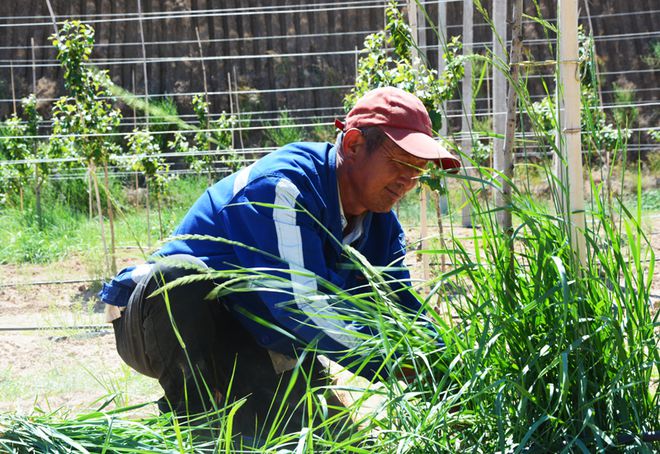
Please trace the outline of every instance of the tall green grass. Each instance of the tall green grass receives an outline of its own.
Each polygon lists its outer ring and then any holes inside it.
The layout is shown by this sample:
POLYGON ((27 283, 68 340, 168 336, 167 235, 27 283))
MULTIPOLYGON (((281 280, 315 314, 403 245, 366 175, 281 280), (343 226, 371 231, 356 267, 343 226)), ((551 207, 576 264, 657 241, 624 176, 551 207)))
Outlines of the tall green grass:
MULTIPOLYGON (((346 354, 359 357, 358 365, 378 358, 387 377, 379 383, 361 380, 329 386, 335 392, 351 391, 358 398, 330 418, 311 418, 305 431, 280 434, 277 425, 262 427, 262 439, 245 440, 231 433, 232 407, 220 408, 195 429, 178 427, 167 416, 137 421, 120 417, 122 412, 98 413, 63 420, 46 414, 30 418, 6 417, 0 443, 12 451, 24 452, 22 446, 41 446, 43 433, 60 446, 83 446, 91 452, 105 449, 111 452, 140 452, 148 445, 152 451, 199 452, 277 451, 300 452, 519 452, 653 452, 657 447, 643 438, 660 427, 658 384, 658 313, 653 314, 649 295, 655 257, 640 226, 641 208, 632 213, 619 204, 620 216, 614 218, 597 196, 585 234, 590 251, 585 267, 575 260, 562 220, 527 194, 515 190, 511 208, 519 222, 511 238, 494 223, 494 211, 477 205, 474 215, 479 222, 474 246, 469 248, 456 239, 447 250, 429 250, 422 253, 450 255, 453 267, 426 284, 434 288, 424 297, 424 313, 408 315, 395 307, 399 286, 349 247, 346 251, 367 277, 370 287, 355 295, 321 282, 338 301, 339 317, 373 327, 378 336, 359 335, 360 347, 346 354), (415 371, 409 385, 397 379, 404 369, 415 371), (338 430, 328 430, 340 418, 351 419, 338 430), (371 412, 362 408, 367 399, 379 402, 371 412), (432 309, 439 305, 454 317, 440 316, 432 309), (438 345, 438 334, 446 346, 438 345)), ((244 270, 212 274, 229 282, 218 291, 240 291, 247 282, 261 284, 265 290, 283 291, 282 278, 244 270)), ((304 402, 313 414, 327 415, 321 389, 310 388, 304 402)), ((495 185, 493 174, 484 168, 479 178, 482 184, 495 185)))
MULTIPOLYGON (((643 191, 641 173, 621 175, 620 183, 631 178, 637 182, 634 204, 607 193, 608 185, 592 182, 586 215, 587 258, 584 264, 576 259, 570 247, 570 229, 556 209, 567 190, 554 180, 549 164, 534 168, 550 188, 547 203, 527 191, 525 177, 513 188, 510 209, 516 223, 513 233, 503 232, 495 222, 496 208, 482 195, 500 190, 493 169, 476 166, 473 176, 455 176, 452 185, 460 184, 472 209, 474 231, 470 244, 454 237, 445 249, 430 249, 419 253, 449 256, 452 266, 413 289, 424 306, 419 314, 402 313, 395 304, 402 286, 347 246, 346 253, 366 276, 369 286, 354 294, 320 281, 325 293, 337 301, 337 318, 372 327, 377 336, 354 333, 360 347, 346 353, 359 369, 375 359, 382 364, 383 380, 371 382, 357 378, 321 388, 311 388, 299 404, 307 407, 311 416, 301 431, 283 434, 278 423, 261 427, 261 436, 253 441, 233 434, 232 420, 242 401, 219 409, 192 423, 165 416, 138 420, 100 405, 98 412, 79 416, 42 414, 26 417, 4 415, 0 421, 0 446, 10 452, 283 452, 430 452, 567 452, 657 452, 660 447, 650 436, 660 430, 659 366, 660 319, 650 297, 655 256, 642 226, 643 191), (330 414, 324 395, 328 390, 354 398, 330 414), (407 384, 396 377, 413 376, 407 384)), ((226 282, 217 291, 241 291, 248 283, 267 291, 285 291, 282 278, 246 269, 199 277, 219 277, 226 282)), ((538 129, 540 122, 531 109, 531 98, 523 79, 518 89, 522 109, 531 116, 529 124, 538 129)), ((626 156, 626 142, 620 138, 609 152, 614 157, 626 156)), ((276 405, 272 408, 281 423, 287 410, 276 405)), ((460 212, 454 197, 450 197, 450 214, 460 212)), ((554 144, 541 142, 542 149, 557 153, 554 144)), ((307 354, 324 354, 311 346, 307 354)), ((534 137, 544 137, 546 132, 534 130, 534 137)), ((583 123, 596 126, 595 117, 583 123)))

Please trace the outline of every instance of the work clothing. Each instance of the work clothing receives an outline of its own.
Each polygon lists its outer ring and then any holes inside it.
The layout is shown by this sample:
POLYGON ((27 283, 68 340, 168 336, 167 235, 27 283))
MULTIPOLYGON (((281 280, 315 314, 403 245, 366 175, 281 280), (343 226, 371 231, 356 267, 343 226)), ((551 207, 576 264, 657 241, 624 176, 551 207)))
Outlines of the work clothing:
MULTIPOLYGON (((382 365, 377 357, 368 367, 357 370, 362 354, 360 348, 365 339, 377 335, 373 327, 359 321, 356 308, 329 288, 342 289, 351 294, 365 293, 371 290, 365 277, 343 248, 346 241, 373 266, 382 268, 394 284, 396 304, 406 311, 417 312, 421 305, 407 290, 400 291, 400 282, 409 279, 408 271, 402 266, 405 250, 403 231, 394 213, 366 213, 346 236, 336 172, 336 148, 329 143, 295 143, 269 154, 247 167, 223 179, 207 190, 192 207, 173 235, 199 235, 207 238, 180 238, 166 244, 153 256, 156 264, 162 257, 194 256, 212 270, 222 270, 244 276, 247 269, 253 278, 223 293, 221 299, 227 310, 252 336, 259 347, 295 358, 304 345, 315 344, 318 350, 352 370, 371 379, 382 365), (261 278, 254 280, 255 273, 261 273, 261 278)), ((140 279, 152 271, 153 264, 124 269, 101 293, 103 301, 114 306, 126 306, 140 279)), ((232 277, 226 273, 215 282, 226 283, 232 277)))

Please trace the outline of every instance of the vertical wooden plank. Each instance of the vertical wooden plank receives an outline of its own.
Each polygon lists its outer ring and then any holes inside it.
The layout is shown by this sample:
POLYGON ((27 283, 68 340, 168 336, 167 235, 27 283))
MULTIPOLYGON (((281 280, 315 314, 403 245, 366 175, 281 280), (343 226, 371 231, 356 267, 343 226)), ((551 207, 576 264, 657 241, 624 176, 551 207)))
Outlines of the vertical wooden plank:
MULTIPOLYGON (((512 150, 505 150, 505 142, 504 137, 506 130, 507 117, 506 113, 507 105, 507 81, 505 73, 509 67, 505 49, 507 41, 507 15, 508 5, 506 0, 494 2, 493 17, 494 28, 493 35, 493 54, 494 62, 492 66, 493 82, 493 126, 495 134, 499 136, 494 139, 493 154, 493 161, 494 169, 508 176, 512 163, 512 150)), ((495 191, 495 206, 501 208, 509 204, 511 188, 504 178, 498 175, 497 179, 502 187, 500 191, 495 191)), ((511 228, 511 211, 503 210, 497 213, 498 222, 501 228, 507 231, 511 228)), ((515 104, 513 113, 515 116, 515 104)))
MULTIPOLYGON (((462 84, 462 101, 464 113, 462 117, 461 138, 463 156, 462 161, 463 167, 466 169, 472 166, 470 160, 472 153, 472 128, 473 106, 472 77, 472 64, 469 60, 464 63, 464 78, 462 84)), ((473 44, 473 0, 464 0, 463 5, 463 54, 467 56, 472 54, 473 44)), ((462 211, 462 226, 467 227, 472 227, 471 212, 471 205, 469 202, 464 204, 462 211)), ((466 184, 470 184, 468 180, 466 184)))
POLYGON ((581 148, 580 97, 580 84, 578 62, 578 25, 577 0, 559 0, 558 5, 559 40, 558 49, 557 113, 559 121, 559 131, 557 131, 557 148, 562 159, 555 159, 555 170, 562 187, 559 192, 563 197, 561 209, 569 229, 571 243, 575 256, 582 265, 586 265, 586 244, 583 232, 585 228, 584 203, 584 183, 581 148))

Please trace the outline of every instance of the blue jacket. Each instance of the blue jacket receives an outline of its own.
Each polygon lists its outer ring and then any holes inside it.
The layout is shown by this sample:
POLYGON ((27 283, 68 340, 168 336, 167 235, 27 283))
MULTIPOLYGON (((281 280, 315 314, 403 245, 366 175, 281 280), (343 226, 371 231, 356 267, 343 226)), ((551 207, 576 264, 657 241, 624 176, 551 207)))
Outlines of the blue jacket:
MULTIPOLYGON (((333 145, 325 143, 295 143, 269 154, 247 167, 223 179, 208 189, 195 203, 175 231, 173 235, 205 235, 232 240, 228 242, 193 239, 176 239, 164 245, 155 255, 188 254, 199 258, 214 270, 262 270, 265 278, 240 291, 230 292, 221 298, 263 347, 289 355, 293 355, 292 337, 302 344, 316 342, 319 349, 350 368, 359 355, 346 356, 346 352, 359 351, 359 344, 375 332, 349 315, 351 310, 327 289, 333 285, 354 294, 370 290, 366 278, 347 256, 342 243, 342 222, 336 170, 336 151, 333 145), (279 326, 281 331, 266 327, 263 321, 279 326)), ((367 213, 362 220, 362 234, 350 245, 376 267, 385 267, 386 275, 396 280, 409 280, 409 274, 402 264, 405 253, 403 230, 394 213, 367 213)), ((131 267, 120 273, 102 292, 102 299, 108 304, 125 305, 132 290, 131 267)), ((416 312, 421 305, 407 290, 398 293, 398 303, 404 310, 416 312)), ((361 370, 360 374, 370 377, 374 371, 361 370)))

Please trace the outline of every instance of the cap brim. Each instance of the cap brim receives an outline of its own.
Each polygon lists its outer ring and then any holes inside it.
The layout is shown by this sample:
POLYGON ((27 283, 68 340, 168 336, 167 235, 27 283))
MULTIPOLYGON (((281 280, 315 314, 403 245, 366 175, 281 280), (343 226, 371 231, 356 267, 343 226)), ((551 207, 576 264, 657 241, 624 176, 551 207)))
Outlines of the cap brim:
POLYGON ((460 160, 449 152, 449 151, 433 138, 421 132, 412 131, 407 129, 403 129, 380 126, 384 133, 402 149, 412 155, 420 158, 433 161, 445 170, 455 173, 461 166, 460 160))

